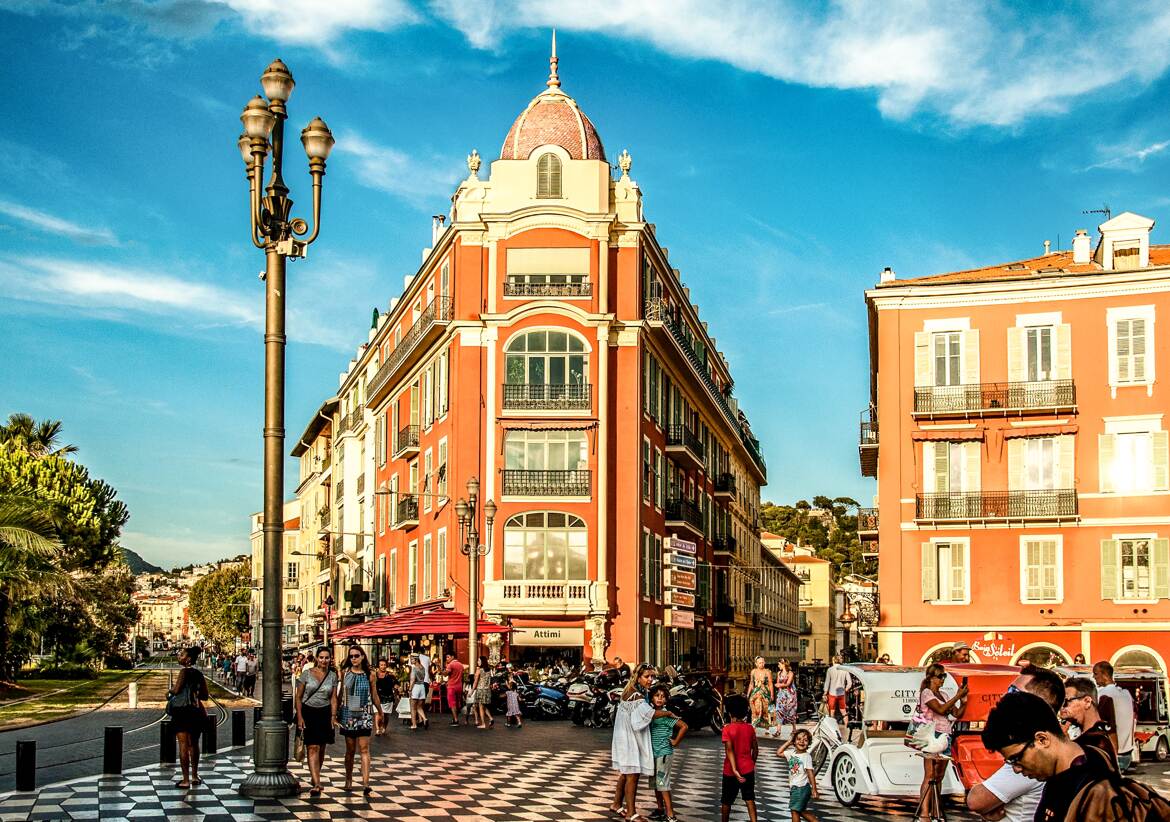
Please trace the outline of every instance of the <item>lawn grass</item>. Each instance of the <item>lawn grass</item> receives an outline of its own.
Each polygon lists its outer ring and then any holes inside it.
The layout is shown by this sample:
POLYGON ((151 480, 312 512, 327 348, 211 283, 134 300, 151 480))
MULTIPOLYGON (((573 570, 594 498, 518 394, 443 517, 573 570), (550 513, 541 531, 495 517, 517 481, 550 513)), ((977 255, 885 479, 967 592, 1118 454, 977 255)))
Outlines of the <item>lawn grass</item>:
MULTIPOLYGON (((21 680, 21 687, 29 689, 27 694, 42 693, 47 695, 34 700, 8 705, 0 704, 0 728, 15 725, 27 724, 31 721, 42 722, 60 718, 78 712, 97 707, 126 684, 142 676, 143 671, 102 671, 94 680, 58 680, 36 679, 21 680), (61 689, 61 693, 49 693, 61 689)), ((146 676, 165 677, 165 673, 150 672, 146 676)))

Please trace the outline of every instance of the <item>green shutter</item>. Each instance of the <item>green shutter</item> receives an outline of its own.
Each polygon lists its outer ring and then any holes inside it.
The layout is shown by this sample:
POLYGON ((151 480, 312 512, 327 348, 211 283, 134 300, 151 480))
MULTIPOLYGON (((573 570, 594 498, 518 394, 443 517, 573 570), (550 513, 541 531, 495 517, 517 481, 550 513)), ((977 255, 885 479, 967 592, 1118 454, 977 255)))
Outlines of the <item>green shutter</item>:
POLYGON ((1155 599, 1165 599, 1170 598, 1170 539, 1164 538, 1153 539, 1152 566, 1152 591, 1155 599))
POLYGON ((922 598, 924 602, 933 602, 939 598, 937 559, 937 550, 934 544, 930 542, 923 542, 922 546, 921 567, 921 578, 922 598))
POLYGON ((1100 587, 1102 600, 1112 600, 1120 598, 1119 571, 1120 560, 1119 555, 1119 545, 1117 540, 1106 539, 1101 541, 1100 548, 1100 587))

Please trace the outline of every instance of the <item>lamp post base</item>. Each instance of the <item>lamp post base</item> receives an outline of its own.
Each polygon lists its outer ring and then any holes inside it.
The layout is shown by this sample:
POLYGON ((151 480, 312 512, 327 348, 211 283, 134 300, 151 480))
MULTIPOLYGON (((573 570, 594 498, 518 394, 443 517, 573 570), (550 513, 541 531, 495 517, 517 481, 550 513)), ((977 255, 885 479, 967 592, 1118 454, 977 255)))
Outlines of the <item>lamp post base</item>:
POLYGON ((295 796, 300 790, 299 781, 287 770, 288 736, 288 726, 281 720, 271 722, 262 719, 255 727, 253 760, 256 768, 240 785, 239 794, 251 798, 281 798, 295 796))

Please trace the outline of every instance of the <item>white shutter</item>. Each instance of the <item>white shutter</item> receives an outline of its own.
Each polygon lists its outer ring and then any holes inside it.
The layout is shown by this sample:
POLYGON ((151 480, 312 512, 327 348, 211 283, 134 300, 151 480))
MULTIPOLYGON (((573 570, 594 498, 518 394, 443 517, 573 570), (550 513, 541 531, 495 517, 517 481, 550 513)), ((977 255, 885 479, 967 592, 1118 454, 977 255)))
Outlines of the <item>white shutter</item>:
POLYGON ((1022 595, 1025 602, 1030 602, 1038 599, 1039 579, 1040 573, 1038 544, 1034 541, 1026 540, 1021 553, 1021 560, 1023 564, 1023 576, 1024 582, 1022 595))
POLYGON ((1023 438, 1013 438, 1008 441, 1008 491, 1022 490, 1024 486, 1025 470, 1025 447, 1023 438))
POLYGON ((964 485, 961 490, 966 493, 977 493, 981 491, 981 470, 982 443, 978 441, 969 441, 964 443, 962 449, 964 460, 964 485))
POLYGON ((1076 437, 1072 435, 1063 435, 1056 438, 1058 447, 1057 464, 1058 489, 1065 490, 1075 489, 1075 449, 1076 437))
POLYGON ((1113 473, 1113 464, 1116 445, 1116 434, 1098 434, 1098 459, 1099 481, 1099 492, 1114 492, 1113 473))
POLYGON ((1131 380, 1136 383, 1140 383, 1146 380, 1146 370, 1145 366, 1146 354, 1146 323, 1144 318, 1136 318, 1130 321, 1130 342, 1133 360, 1131 380))
POLYGON ((953 602, 965 601, 966 597, 967 551, 967 545, 959 543, 951 543, 950 548, 949 600, 953 602))
POLYGON ((1008 382, 1021 382, 1026 380, 1026 329, 1019 327, 1010 327, 1007 331, 1007 350, 1008 382))
POLYGON ((922 448, 923 494, 936 493, 938 489, 936 479, 937 468, 936 463, 936 443, 931 441, 923 441, 922 448))
POLYGON ((1120 566, 1119 545, 1117 540, 1106 539, 1101 541, 1100 548, 1100 588, 1102 600, 1111 600, 1118 599, 1120 595, 1119 564, 1120 566))
POLYGON ((1048 540, 1043 543, 1042 558, 1043 563, 1042 582, 1046 599, 1056 600, 1061 598, 1061 593, 1058 589, 1059 572, 1057 544, 1055 540, 1048 540))
POLYGON ((966 385, 977 385, 980 381, 979 334, 978 328, 961 332, 962 348, 962 383, 966 385))
POLYGON ((1127 383, 1131 381, 1130 366, 1131 342, 1131 320, 1117 320, 1114 331, 1116 343, 1116 375, 1118 383, 1127 383))
POLYGON ((1153 491, 1165 491, 1170 490, 1170 432, 1164 431, 1155 431, 1151 435, 1152 458, 1151 456, 1153 491))
POLYGON ((924 542, 921 546, 921 583, 922 601, 931 602, 938 600, 939 596, 937 556, 937 549, 934 543, 924 542))
POLYGON ((1058 380, 1067 380, 1072 379, 1071 346, 1071 325, 1066 323, 1055 326, 1055 347, 1054 378, 1058 380))
POLYGON ((1152 580, 1152 590, 1154 598, 1159 599, 1170 598, 1170 539, 1164 538, 1160 538, 1152 540, 1152 560, 1151 564, 1152 580))
POLYGON ((924 331, 914 333, 914 361, 915 387, 923 387, 933 385, 931 346, 931 333, 924 331))

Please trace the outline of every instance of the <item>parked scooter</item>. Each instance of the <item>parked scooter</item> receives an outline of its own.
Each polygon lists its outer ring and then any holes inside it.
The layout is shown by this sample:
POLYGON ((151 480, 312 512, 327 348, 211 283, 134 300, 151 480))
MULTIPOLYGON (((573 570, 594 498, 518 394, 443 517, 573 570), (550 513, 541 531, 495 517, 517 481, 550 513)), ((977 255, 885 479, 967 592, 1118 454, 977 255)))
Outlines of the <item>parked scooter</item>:
POLYGON ((521 705, 523 716, 534 719, 565 719, 569 714, 569 701, 565 691, 542 684, 528 683, 518 688, 518 693, 521 705))
POLYGON ((666 679, 671 686, 671 691, 666 706, 694 731, 709 726, 717 733, 721 732, 725 723, 722 696, 715 688, 706 674, 693 672, 686 674, 680 673, 672 667, 668 667, 666 679))

